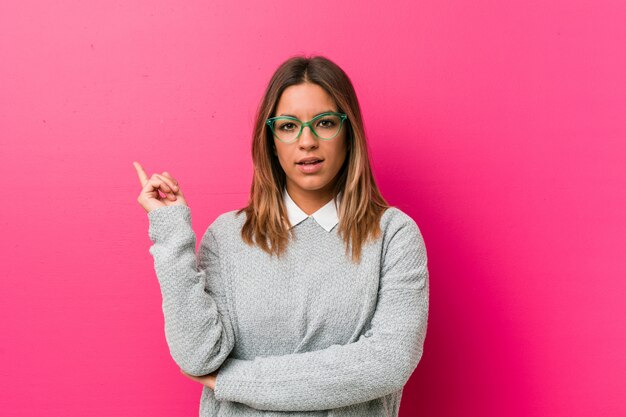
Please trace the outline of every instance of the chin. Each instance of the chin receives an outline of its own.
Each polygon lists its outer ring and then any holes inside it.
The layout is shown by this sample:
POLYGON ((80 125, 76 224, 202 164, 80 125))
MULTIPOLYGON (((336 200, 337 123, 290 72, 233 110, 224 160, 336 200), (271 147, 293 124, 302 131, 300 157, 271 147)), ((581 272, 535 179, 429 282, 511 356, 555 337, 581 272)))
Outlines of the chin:
POLYGON ((297 186, 305 190, 310 191, 314 191, 319 190, 323 188, 327 185, 327 181, 317 178, 311 178, 310 180, 298 181, 294 181, 297 186))

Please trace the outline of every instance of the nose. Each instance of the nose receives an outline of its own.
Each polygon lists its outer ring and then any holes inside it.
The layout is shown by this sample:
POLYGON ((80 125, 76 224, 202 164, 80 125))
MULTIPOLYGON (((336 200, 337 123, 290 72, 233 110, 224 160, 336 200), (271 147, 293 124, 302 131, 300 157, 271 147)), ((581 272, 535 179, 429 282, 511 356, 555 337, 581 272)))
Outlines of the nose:
POLYGON ((310 126, 305 126, 298 140, 298 144, 300 148, 304 149, 308 149, 312 147, 317 146, 317 137, 313 133, 310 126))

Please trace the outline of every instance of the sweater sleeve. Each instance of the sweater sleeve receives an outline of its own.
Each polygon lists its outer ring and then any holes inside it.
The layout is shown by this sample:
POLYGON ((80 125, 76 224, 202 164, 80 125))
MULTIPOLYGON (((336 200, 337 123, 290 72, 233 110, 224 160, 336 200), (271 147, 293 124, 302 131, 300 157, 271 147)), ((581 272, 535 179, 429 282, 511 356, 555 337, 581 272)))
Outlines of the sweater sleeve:
POLYGON ((190 207, 181 205, 160 207, 147 213, 149 220, 149 236, 153 244, 149 250, 154 259, 154 265, 162 295, 162 305, 166 340, 172 357, 179 367, 188 374, 197 376, 208 374, 219 368, 234 347, 234 334, 227 313, 225 297, 214 282, 219 278, 219 263, 218 246, 210 227, 203 236, 198 253, 195 252, 196 236, 191 225, 190 207))
POLYGON ((337 408, 368 401, 387 395, 402 389, 421 359, 427 326, 429 298, 429 279, 426 250, 422 236, 416 223, 410 218, 395 228, 383 255, 377 305, 368 330, 355 342, 342 345, 335 344, 322 350, 274 356, 259 356, 251 360, 228 358, 218 372, 214 394, 216 399, 239 402, 260 410, 287 411, 310 411, 337 408))

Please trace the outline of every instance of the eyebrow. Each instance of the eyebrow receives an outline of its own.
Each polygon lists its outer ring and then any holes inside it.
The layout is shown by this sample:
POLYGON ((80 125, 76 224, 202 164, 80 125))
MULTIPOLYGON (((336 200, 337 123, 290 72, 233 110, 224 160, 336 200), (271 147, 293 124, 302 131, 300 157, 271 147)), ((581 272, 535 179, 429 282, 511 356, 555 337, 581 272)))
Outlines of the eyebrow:
MULTIPOLYGON (((333 110, 328 110, 321 112, 315 115, 314 117, 319 116, 321 114, 327 113, 331 113, 336 112, 333 110)), ((289 114, 281 114, 278 116, 285 116, 297 118, 296 116, 289 114)))

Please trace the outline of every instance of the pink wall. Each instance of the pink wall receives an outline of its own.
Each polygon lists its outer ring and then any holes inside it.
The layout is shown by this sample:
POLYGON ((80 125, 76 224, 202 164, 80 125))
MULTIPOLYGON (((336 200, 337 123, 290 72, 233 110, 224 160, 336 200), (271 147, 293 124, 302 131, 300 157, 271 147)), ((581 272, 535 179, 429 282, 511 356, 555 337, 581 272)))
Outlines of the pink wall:
POLYGON ((322 54, 336 61, 351 76, 361 100, 377 179, 387 199, 414 217, 426 238, 431 270, 431 313, 424 357, 404 391, 401 416, 626 416, 626 209, 626 8, 623 1, 543 1, 369 2, 317 2, 135 1, 31 1, 4 1, 0 6, 0 168, 3 195, 0 284, 0 414, 8 416, 197 416, 201 385, 183 377, 169 355, 163 332, 160 292, 150 256, 147 215, 136 201, 140 186, 131 161, 139 160, 150 173, 168 169, 180 182, 193 210, 195 231, 201 234, 218 214, 245 204, 251 177, 250 136, 253 115, 265 85, 276 66, 293 53, 322 54))

